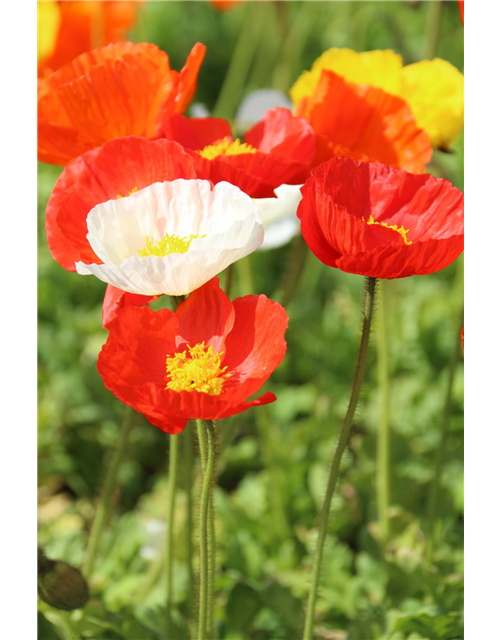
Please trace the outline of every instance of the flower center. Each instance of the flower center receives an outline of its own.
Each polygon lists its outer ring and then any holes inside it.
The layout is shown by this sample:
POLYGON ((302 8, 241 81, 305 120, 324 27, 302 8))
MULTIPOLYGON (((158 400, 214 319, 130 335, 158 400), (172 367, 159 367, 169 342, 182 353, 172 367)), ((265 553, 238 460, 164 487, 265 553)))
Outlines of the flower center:
MULTIPOLYGON (((130 189, 128 196, 129 196, 138 191, 138 189, 139 188, 135 187, 131 190, 130 189)), ((119 199, 123 197, 121 194, 117 194, 117 199, 119 199)))
POLYGON ((395 231, 400 234, 403 240, 406 245, 411 245, 413 241, 409 241, 406 236, 410 229, 405 230, 403 224, 400 228, 396 225, 389 225, 384 222, 378 222, 374 220, 373 215, 371 215, 367 223, 364 217, 361 219, 368 225, 379 225, 391 230, 395 231))
POLYGON ((245 154, 253 154, 257 152, 257 149, 246 143, 241 143, 239 139, 231 141, 229 137, 225 137, 220 143, 213 145, 208 145, 198 152, 202 157, 210 160, 218 156, 223 155, 227 156, 245 154))
POLYGON ((221 393, 224 380, 231 376, 225 372, 227 367, 220 368, 223 354, 214 352, 213 346, 206 348, 204 342, 193 347, 187 345, 187 350, 166 358, 166 368, 167 374, 170 378, 166 388, 175 391, 196 391, 213 395, 217 395, 221 393))
MULTIPOLYGON (((199 237, 198 234, 194 234, 181 238, 174 234, 170 235, 167 232, 159 242, 148 236, 146 238, 146 243, 144 248, 137 251, 141 257, 147 257, 153 255, 161 257, 175 253, 186 253, 188 250, 192 241, 199 237)), ((207 237, 205 233, 201 238, 207 237)))

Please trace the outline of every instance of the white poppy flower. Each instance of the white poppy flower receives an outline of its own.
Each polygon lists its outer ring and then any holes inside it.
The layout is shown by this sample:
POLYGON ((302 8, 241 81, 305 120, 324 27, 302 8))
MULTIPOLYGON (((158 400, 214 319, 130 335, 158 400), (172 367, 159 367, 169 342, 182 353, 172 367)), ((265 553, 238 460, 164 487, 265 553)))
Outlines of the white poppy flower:
POLYGON ((264 241, 260 247, 261 251, 276 248, 287 244, 292 238, 300 233, 300 222, 296 214, 297 208, 302 198, 300 188, 304 185, 290 185, 284 184, 275 189, 276 198, 263 198, 253 199, 260 211, 265 232, 264 241))
POLYGON ((98 204, 87 215, 88 240, 92 248, 103 264, 76 263, 77 272, 83 275, 93 274, 103 281, 130 293, 146 295, 185 295, 198 288, 222 271, 229 265, 253 252, 263 243, 264 231, 259 210, 250 197, 228 182, 220 182, 212 189, 209 181, 180 179, 169 182, 155 183, 126 197, 98 204))

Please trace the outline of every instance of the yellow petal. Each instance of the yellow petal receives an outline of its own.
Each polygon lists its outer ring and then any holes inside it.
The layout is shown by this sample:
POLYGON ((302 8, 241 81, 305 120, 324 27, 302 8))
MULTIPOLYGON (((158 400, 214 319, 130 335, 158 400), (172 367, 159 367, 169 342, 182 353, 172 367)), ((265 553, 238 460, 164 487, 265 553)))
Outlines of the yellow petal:
POLYGON ((54 0, 37 1, 38 29, 38 61, 42 60, 51 56, 55 49, 61 21, 61 15, 58 3, 54 0))
POLYGON ((418 126, 427 132, 434 146, 445 148, 459 136, 464 126, 464 76, 455 67, 445 60, 437 58, 431 61, 426 60, 406 66, 402 69, 402 84, 401 97, 408 102, 415 116, 418 126))
POLYGON ((377 50, 359 53, 347 48, 342 49, 332 48, 323 53, 314 63, 310 71, 303 72, 291 89, 290 94, 294 106, 303 98, 312 95, 324 68, 330 70, 343 77, 348 81, 359 84, 368 84, 382 89, 391 94, 399 95, 401 88, 402 57, 391 50, 377 50))

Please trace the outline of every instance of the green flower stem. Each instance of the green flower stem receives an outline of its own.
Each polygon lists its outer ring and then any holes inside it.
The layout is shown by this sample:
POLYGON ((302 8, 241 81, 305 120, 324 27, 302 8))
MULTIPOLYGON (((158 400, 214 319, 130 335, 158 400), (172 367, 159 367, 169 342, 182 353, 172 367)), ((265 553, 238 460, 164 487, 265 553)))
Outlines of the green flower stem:
POLYGON ((254 292, 254 286, 253 277, 250 260, 250 256, 246 256, 235 263, 238 276, 238 280, 239 290, 240 295, 252 295, 254 292))
POLYGON ((194 509, 193 502, 193 473, 194 459, 193 442, 192 423, 189 422, 182 434, 183 444, 183 448, 185 487, 187 495, 187 516, 186 520, 187 538, 187 555, 189 582, 188 593, 188 601, 190 605, 194 602, 195 586, 194 579, 193 558, 194 554, 193 547, 193 513, 194 509))
POLYGON ((377 493, 377 503, 379 534, 379 540, 383 546, 387 543, 390 533, 390 525, 388 515, 388 510, 390 502, 390 434, 389 411, 389 382, 387 297, 389 282, 381 280, 378 287, 378 319, 376 336, 377 343, 378 388, 381 404, 381 409, 377 437, 376 487, 377 493))
POLYGON ((277 448, 274 441, 272 429, 270 428, 268 407, 263 406, 257 413, 256 421, 261 449, 268 476, 267 481, 267 488, 269 496, 269 503, 271 507, 271 514, 276 534, 280 540, 286 539, 290 533, 289 525, 283 498, 284 493, 283 488, 282 476, 276 453, 277 448))
POLYGON ((376 278, 366 278, 366 284, 363 303, 363 314, 362 333, 357 363, 350 400, 330 469, 329 477, 323 507, 320 518, 320 522, 316 553, 313 566, 310 588, 306 611, 303 640, 312 640, 313 636, 314 615, 324 546, 328 525, 331 502, 335 490, 339 475, 342 456, 346 446, 358 402, 365 369, 373 314, 376 285, 376 278))
POLYGON ((225 294, 229 297, 230 297, 233 278, 234 268, 234 262, 227 267, 225 271, 224 290, 225 294))
POLYGON ((259 2, 247 2, 245 9, 245 14, 242 21, 240 34, 234 51, 217 101, 213 111, 213 116, 231 119, 241 98, 253 59, 256 53, 265 22, 267 12, 262 10, 259 2))
MULTIPOLYGON (((215 464, 215 436, 214 425, 212 421, 204 421, 206 428, 208 448, 204 472, 200 508, 200 579, 199 612, 198 640, 207 640, 207 621, 209 611, 209 564, 208 553, 209 531, 209 507, 213 473, 215 464)), ((210 629, 212 625, 210 620, 208 627, 210 629)))
MULTIPOLYGON (((207 613, 208 626, 207 633, 208 637, 213 637, 213 604, 214 594, 215 572, 216 553, 215 542, 215 524, 213 498, 213 491, 211 486, 209 499, 208 514, 209 521, 208 530, 208 600, 207 613)), ((197 425, 198 437, 200 449, 200 455, 202 470, 205 474, 207 459, 207 440, 206 431, 202 420, 197 419, 197 425)))
POLYGON ((96 509, 85 553, 82 569, 85 576, 89 579, 91 578, 103 528, 108 515, 114 490, 116 485, 118 472, 125 453, 130 433, 132 429, 132 419, 134 412, 130 406, 125 406, 118 440, 109 465, 106 470, 103 485, 101 496, 96 509))
POLYGON ((166 598, 165 602, 166 606, 165 617, 165 632, 166 640, 171 640, 172 618, 172 585, 173 563, 174 512, 175 508, 178 458, 179 440, 179 435, 170 435, 170 443, 168 481, 167 522, 166 549, 165 561, 166 573, 166 598))
MULTIPOLYGON (((322 10, 322 6, 318 3, 305 2, 298 7, 291 25, 288 30, 288 34, 284 39, 282 50, 277 63, 274 67, 274 71, 272 84, 273 88, 286 92, 289 90, 293 79, 293 72, 296 67, 298 61, 301 57, 308 40, 315 27, 317 19, 322 10)), ((285 4, 278 3, 281 6, 285 6, 285 4)))
POLYGON ((305 268, 305 264, 309 253, 309 250, 303 236, 300 234, 294 238, 289 257, 289 264, 283 280, 282 288, 282 295, 278 298, 281 305, 286 307, 297 292, 299 288, 299 284, 305 268))
POLYGON ((463 326, 463 306, 459 316, 459 320, 456 330, 456 341, 450 358, 448 384, 441 425, 440 440, 435 454, 434 465, 434 473, 430 489, 427 514, 428 530, 428 535, 426 549, 426 558, 428 562, 432 562, 434 549, 435 544, 437 540, 437 511, 438 507, 442 472, 444 464, 444 457, 449 431, 449 425, 453 399, 453 388, 457 366, 462 349, 462 344, 460 332, 463 326))
POLYGON ((442 0, 434 0, 427 3, 427 19, 425 45, 424 58, 431 59, 435 57, 439 39, 442 8, 442 0))

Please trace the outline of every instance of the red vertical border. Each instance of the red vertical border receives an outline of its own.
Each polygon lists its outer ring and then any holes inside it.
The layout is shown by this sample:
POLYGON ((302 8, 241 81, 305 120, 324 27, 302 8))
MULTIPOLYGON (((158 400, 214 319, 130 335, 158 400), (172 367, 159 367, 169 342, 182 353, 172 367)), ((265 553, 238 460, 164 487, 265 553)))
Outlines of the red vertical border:
POLYGON ((496 0, 468 0, 465 14, 465 166, 466 218, 465 319, 467 342, 465 360, 465 572, 466 639, 471 640, 492 640, 500 637, 499 609, 500 535, 500 362, 500 296, 495 288, 500 279, 500 121, 500 2, 496 0))

